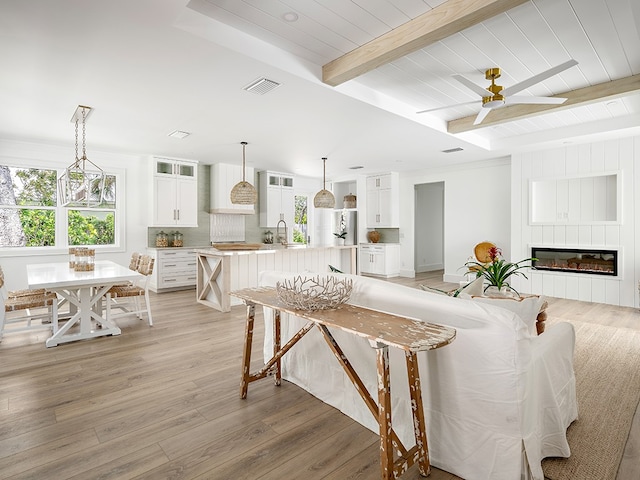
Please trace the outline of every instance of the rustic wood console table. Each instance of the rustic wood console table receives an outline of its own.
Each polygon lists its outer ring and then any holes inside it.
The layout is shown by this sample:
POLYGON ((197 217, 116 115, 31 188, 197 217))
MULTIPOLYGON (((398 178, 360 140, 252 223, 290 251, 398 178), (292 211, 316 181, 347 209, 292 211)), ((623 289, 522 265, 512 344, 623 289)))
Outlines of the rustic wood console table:
POLYGON ((281 384, 281 358, 309 331, 315 326, 320 330, 324 338, 380 426, 381 478, 385 480, 398 478, 417 461, 421 475, 426 476, 430 473, 428 448, 417 359, 417 352, 439 348, 452 342, 456 334, 455 329, 401 317, 347 304, 332 310, 306 311, 289 308, 280 302, 274 287, 258 287, 231 292, 232 295, 243 300, 247 306, 246 326, 241 385, 241 398, 246 398, 249 383, 273 374, 276 386, 281 384), (408 376, 416 445, 407 450, 392 428, 388 346, 404 350, 408 376), (368 339, 377 356, 378 402, 374 400, 339 345, 330 332, 330 328, 337 329, 368 339), (251 351, 256 305, 262 305, 274 309, 274 354, 260 370, 254 373, 250 372, 251 351), (282 311, 309 320, 286 344, 281 345, 280 320, 282 311), (397 452, 397 460, 395 456, 394 448, 397 452))

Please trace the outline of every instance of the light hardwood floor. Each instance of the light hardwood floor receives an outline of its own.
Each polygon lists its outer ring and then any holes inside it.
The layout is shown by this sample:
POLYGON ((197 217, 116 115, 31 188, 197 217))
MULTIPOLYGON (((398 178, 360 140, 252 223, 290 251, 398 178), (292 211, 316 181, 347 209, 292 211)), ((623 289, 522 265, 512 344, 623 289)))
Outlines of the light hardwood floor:
MULTIPOLYGON (((239 376, 244 329, 244 307, 235 307, 226 315, 196 303, 194 290, 151 296, 155 327, 134 318, 118 319, 123 335, 83 341, 46 349, 44 332, 6 334, 0 345, 0 478, 61 479, 284 479, 379 479, 378 436, 297 387, 285 382, 277 389, 268 378, 250 385, 248 400, 239 400, 239 376)), ((549 313, 555 316, 640 330, 640 312, 631 309, 551 298, 549 313)), ((452 286, 441 282, 442 271, 394 281, 415 287, 422 283, 441 288, 452 286)), ((458 477, 433 468, 431 480, 450 480, 458 477)), ((415 466, 401 478, 408 480, 421 478, 415 466)), ((630 464, 640 464, 636 446, 628 458, 630 464)), ((262 359, 259 340, 255 342, 256 368, 262 359)), ((262 322, 257 321, 256 339, 262 339, 262 322)), ((625 479, 640 478, 636 468, 625 479)))

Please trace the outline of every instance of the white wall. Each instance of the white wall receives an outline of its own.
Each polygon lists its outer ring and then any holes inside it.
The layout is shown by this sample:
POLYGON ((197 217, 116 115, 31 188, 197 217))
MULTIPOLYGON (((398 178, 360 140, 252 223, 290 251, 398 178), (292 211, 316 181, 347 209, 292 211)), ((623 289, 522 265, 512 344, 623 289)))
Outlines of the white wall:
MULTIPOLYGON (((514 257, 519 259, 530 257, 530 245, 543 246, 599 247, 607 249, 620 249, 619 266, 620 273, 618 278, 557 272, 530 272, 529 280, 519 279, 514 283, 515 288, 527 292, 563 298, 626 306, 638 306, 638 280, 640 276, 640 222, 636 219, 640 211, 640 196, 634 193, 640 189, 640 137, 628 137, 607 141, 568 146, 564 148, 518 154, 512 156, 512 189, 513 193, 512 232, 512 250, 514 257), (622 220, 617 223, 585 222, 569 225, 556 224, 540 225, 529 223, 529 179, 551 179, 581 176, 618 171, 622 176, 622 220)), ((585 199, 569 199, 576 203, 585 199)))
POLYGON ((481 241, 489 240, 501 247, 506 258, 509 258, 511 241, 510 236, 510 160, 506 158, 460 165, 444 170, 438 170, 400 173, 400 212, 401 276, 414 277, 415 229, 414 225, 415 213, 415 185, 437 182, 444 182, 444 281, 457 282, 464 279, 464 264, 472 253, 474 246, 481 241))
POLYGON ((444 182, 415 185, 415 203, 416 207, 415 228, 415 233, 417 241, 415 247, 415 272, 425 272, 444 269, 444 182))
MULTIPOLYGON (((97 165, 107 171, 121 171, 124 175, 124 184, 119 183, 116 188, 125 188, 125 203, 124 213, 126 217, 123 244, 119 250, 106 253, 96 252, 96 259, 108 259, 127 265, 133 251, 144 251, 147 245, 147 227, 148 221, 147 204, 149 181, 148 159, 144 157, 99 152, 88 149, 87 157, 97 165)), ((19 166, 30 166, 34 164, 56 168, 65 168, 75 160, 74 146, 65 147, 0 140, 0 164, 19 166)), ((39 255, 7 252, 0 254, 0 263, 4 270, 8 289, 27 288, 26 263, 40 263, 68 261, 68 254, 66 249, 52 254, 48 253, 39 255)))

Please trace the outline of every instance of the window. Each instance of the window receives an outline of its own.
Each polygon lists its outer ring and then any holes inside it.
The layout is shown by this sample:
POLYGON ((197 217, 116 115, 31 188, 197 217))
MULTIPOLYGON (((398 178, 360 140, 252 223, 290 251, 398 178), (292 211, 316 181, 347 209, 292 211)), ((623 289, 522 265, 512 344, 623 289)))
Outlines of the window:
POLYGON ((307 215, 308 209, 307 207, 308 197, 301 195, 296 195, 294 198, 295 205, 294 216, 294 220, 293 241, 296 243, 301 243, 306 244, 308 236, 308 219, 307 215))
POLYGON ((59 197, 57 189, 58 177, 63 171, 47 169, 0 166, 0 247, 54 247, 65 248, 70 245, 117 245, 116 230, 116 191, 117 175, 107 175, 105 182, 105 193, 98 204, 90 208, 80 207, 66 208, 59 205, 59 197))

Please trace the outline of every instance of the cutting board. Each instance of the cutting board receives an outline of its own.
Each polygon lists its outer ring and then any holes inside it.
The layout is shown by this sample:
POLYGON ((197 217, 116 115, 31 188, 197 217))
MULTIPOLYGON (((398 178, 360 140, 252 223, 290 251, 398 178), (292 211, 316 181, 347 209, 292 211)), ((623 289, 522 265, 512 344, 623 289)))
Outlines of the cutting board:
POLYGON ((213 243, 212 247, 222 251, 235 250, 256 250, 261 248, 264 245, 260 243, 213 243))

